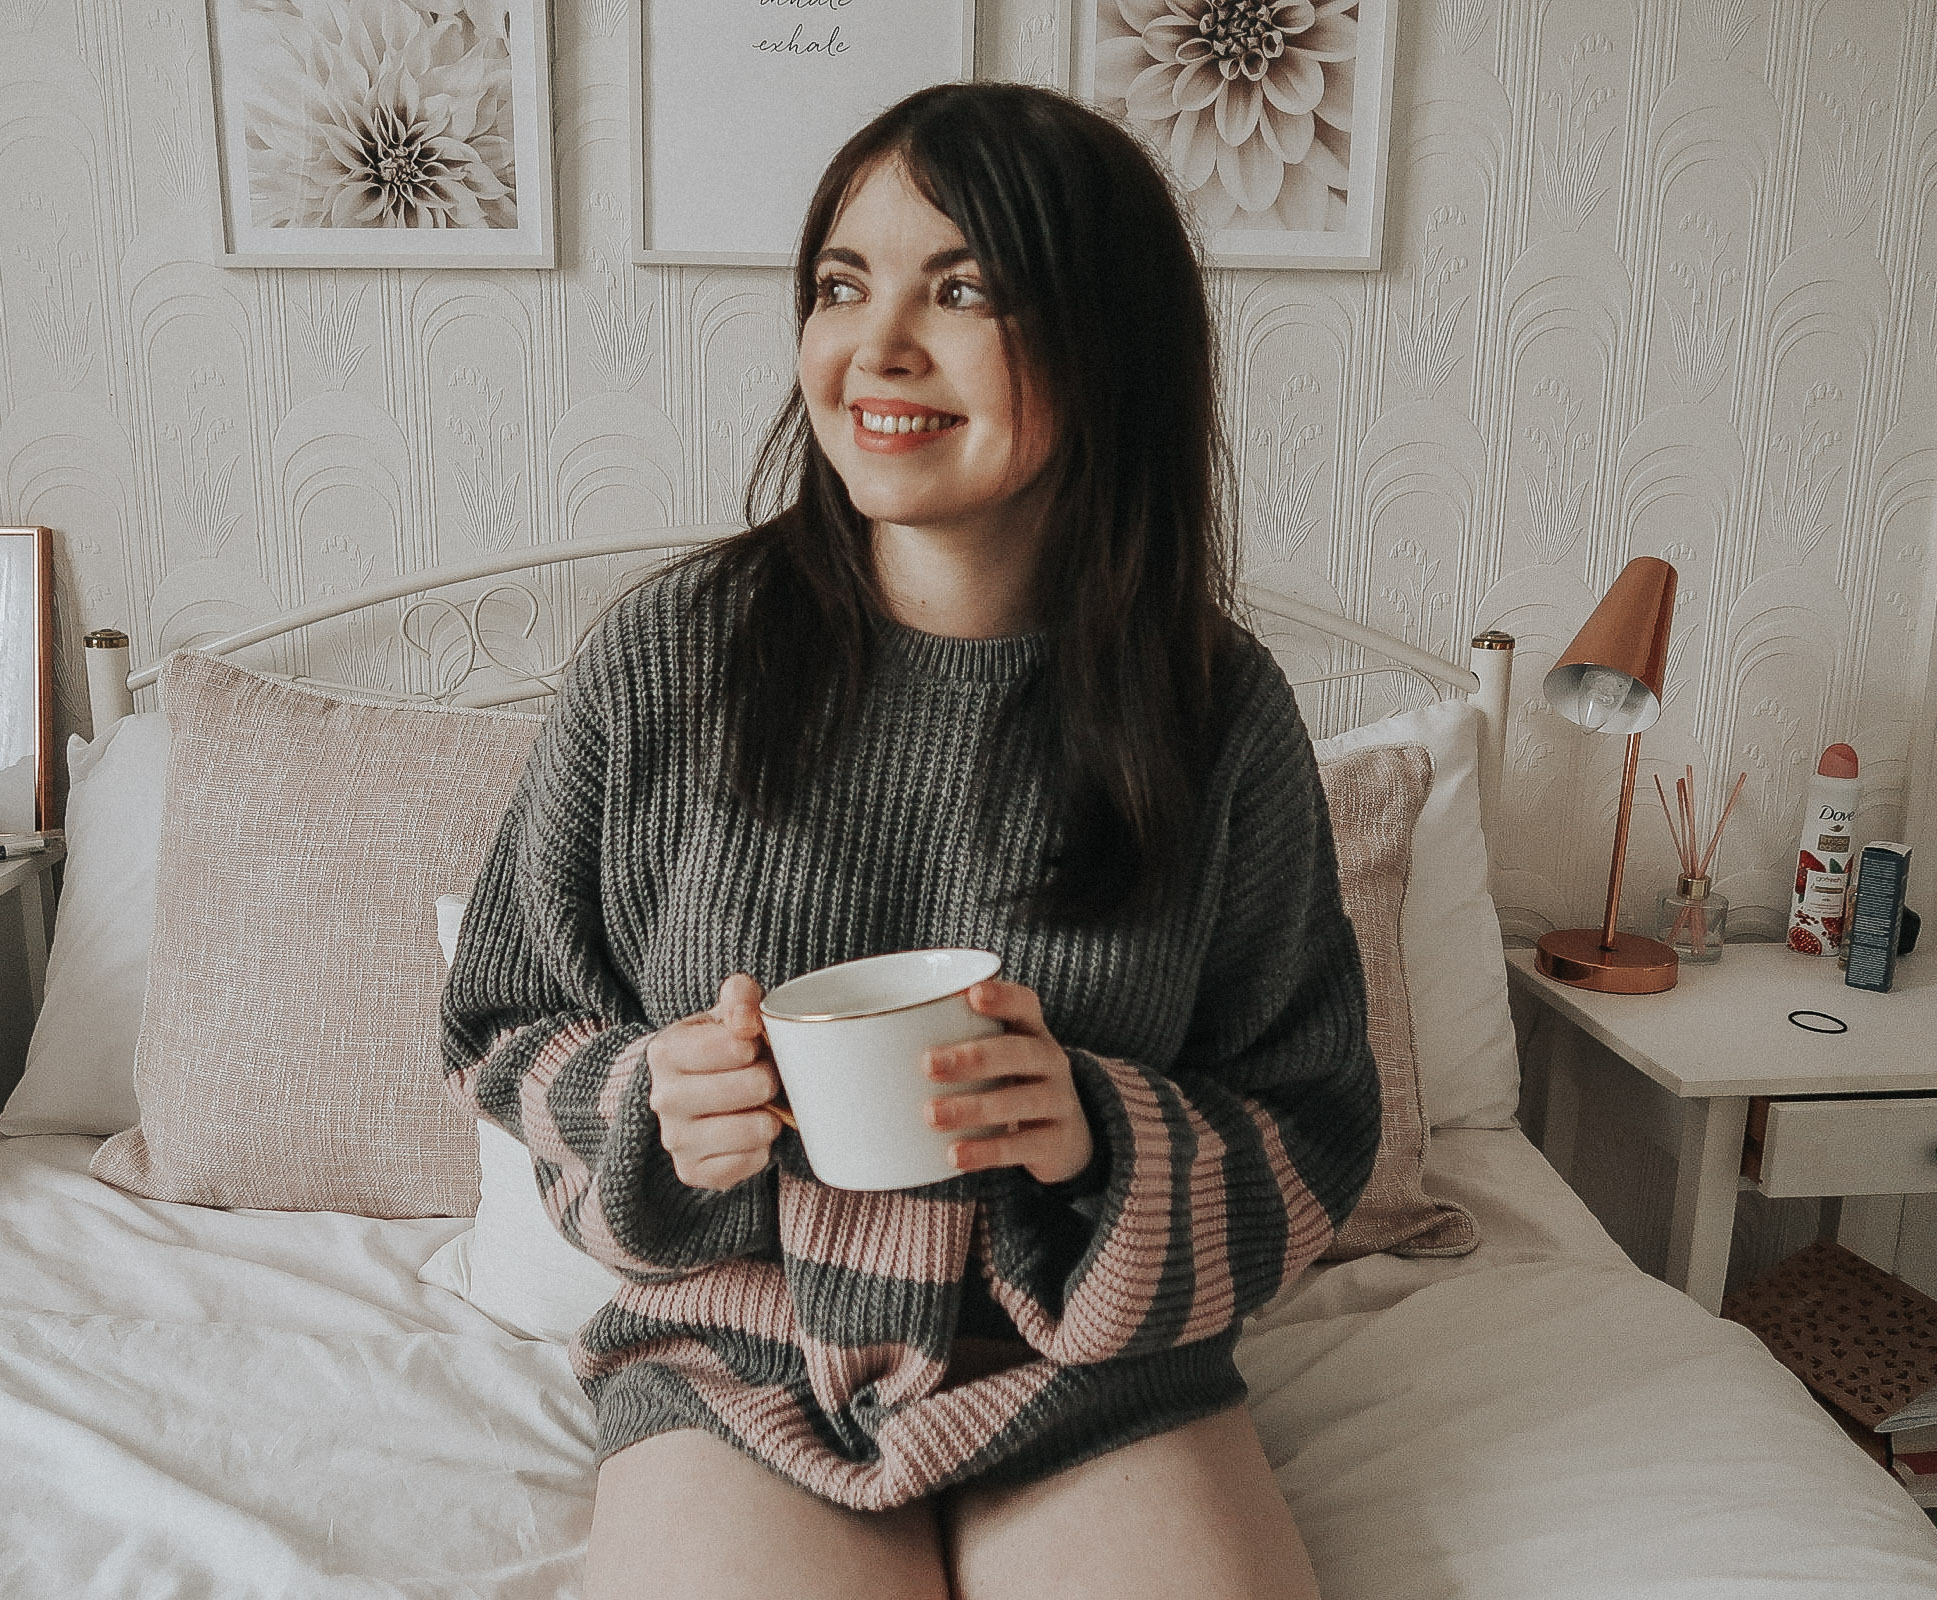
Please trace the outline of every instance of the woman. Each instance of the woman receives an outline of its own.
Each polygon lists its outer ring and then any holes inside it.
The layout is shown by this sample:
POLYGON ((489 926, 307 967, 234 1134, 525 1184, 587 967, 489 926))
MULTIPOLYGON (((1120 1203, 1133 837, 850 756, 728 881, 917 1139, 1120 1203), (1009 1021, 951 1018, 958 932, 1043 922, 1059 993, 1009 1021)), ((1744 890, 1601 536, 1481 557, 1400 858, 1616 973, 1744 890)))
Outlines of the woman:
POLYGON ((1325 1247, 1370 1174, 1380 1119, 1359 970, 1309 739, 1270 655, 1230 619, 1209 314, 1191 242, 1162 178, 1127 134, 1067 98, 984 83, 927 89, 886 112, 837 154, 808 209, 797 272, 798 381, 749 492, 751 530, 628 595, 579 653, 472 898, 446 1001, 446 1055, 455 1092, 526 1141, 560 1230, 629 1281, 573 1345, 603 1447, 588 1573, 592 1595, 797 1595, 1281 1597, 1316 1593, 1308 1559, 1246 1417, 1232 1354, 1239 1324, 1325 1247), (994 949, 1006 973, 968 996, 1004 1033, 932 1054, 931 1077, 999 1085, 930 1106, 937 1127, 994 1130, 953 1146, 961 1177, 921 1190, 863 1196, 819 1186, 769 1105, 777 1089, 757 1010, 764 986, 844 958, 934 944, 994 949), (778 516, 752 510, 776 482, 792 491, 778 516))

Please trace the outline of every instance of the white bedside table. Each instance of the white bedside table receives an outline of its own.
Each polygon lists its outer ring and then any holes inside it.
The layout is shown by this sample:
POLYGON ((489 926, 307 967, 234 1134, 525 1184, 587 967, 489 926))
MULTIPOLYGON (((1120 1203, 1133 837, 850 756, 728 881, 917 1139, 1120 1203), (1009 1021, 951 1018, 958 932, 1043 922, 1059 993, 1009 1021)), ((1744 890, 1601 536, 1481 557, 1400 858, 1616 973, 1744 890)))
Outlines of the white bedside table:
POLYGON ((5 972, 0 991, 0 1102, 9 1095, 23 1065, 31 1033, 43 999, 48 952, 46 912, 52 891, 52 869, 64 856, 64 844, 56 838, 42 853, 0 860, 0 923, 7 927, 9 936, 0 947, 9 968, 24 966, 26 1005, 23 1014, 17 1003, 21 982, 12 969, 5 972), (19 955, 12 954, 14 928, 19 929, 19 955))
POLYGON ((21 927, 26 964, 31 1013, 37 1015, 43 996, 48 948, 47 944, 44 894, 51 893, 50 877, 53 866, 64 857, 64 842, 51 838, 44 852, 0 860, 0 916, 18 916, 21 927))
MULTIPOLYGON (((1774 1197, 1937 1192, 1937 957, 1922 949, 1899 963, 1894 989, 1886 995, 1848 987, 1834 961, 1801 956, 1773 943, 1731 945, 1715 965, 1681 967, 1676 988, 1655 995, 1602 994, 1555 982, 1535 970, 1533 950, 1507 951, 1509 979, 1563 1023, 1595 1039, 1682 1102, 1678 1169, 1670 1228, 1667 1280, 1712 1311, 1720 1310, 1737 1194, 1746 1185, 1774 1197), (1750 1099, 1772 1097, 1759 1180, 1740 1175, 1750 1099), (1845 1033, 1811 1033, 1787 1020, 1791 1011, 1821 1011, 1848 1024, 1845 1033)), ((1564 1176, 1570 1173, 1580 1105, 1568 1049, 1553 1051, 1545 1149, 1564 1176)))

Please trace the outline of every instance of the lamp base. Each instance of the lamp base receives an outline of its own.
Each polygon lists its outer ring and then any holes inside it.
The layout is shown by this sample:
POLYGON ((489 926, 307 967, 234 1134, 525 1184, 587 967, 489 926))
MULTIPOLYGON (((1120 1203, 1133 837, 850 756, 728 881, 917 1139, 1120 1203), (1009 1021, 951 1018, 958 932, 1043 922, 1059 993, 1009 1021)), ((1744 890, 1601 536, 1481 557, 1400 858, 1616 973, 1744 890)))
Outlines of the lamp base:
POLYGON ((1616 931, 1613 950, 1602 948, 1602 929, 1555 930, 1539 938, 1535 965, 1541 973, 1561 982, 1600 992, 1635 994, 1658 993, 1675 987, 1678 977, 1678 957, 1673 948, 1652 939, 1616 931))

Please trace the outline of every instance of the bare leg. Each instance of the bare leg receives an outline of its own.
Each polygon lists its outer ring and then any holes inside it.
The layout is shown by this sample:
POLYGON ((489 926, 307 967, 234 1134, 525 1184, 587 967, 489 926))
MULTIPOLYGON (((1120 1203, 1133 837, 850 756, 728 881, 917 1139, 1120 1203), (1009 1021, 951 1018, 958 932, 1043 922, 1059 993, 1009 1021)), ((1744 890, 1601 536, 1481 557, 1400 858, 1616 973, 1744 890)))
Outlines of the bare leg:
POLYGON ((693 1430, 655 1436, 614 1454, 600 1469, 586 1569, 586 1600, 769 1600, 776 1594, 810 1600, 947 1600, 948 1592, 933 1504, 926 1501, 885 1513, 860 1513, 827 1503, 780 1478, 709 1434, 693 1430))
POLYGON ((1317 1584, 1307 1552, 1274 1480, 1248 1415, 1240 1407, 1136 1443, 1021 1489, 962 1489, 945 1495, 943 1512, 958 1600, 1278 1600, 1317 1600, 1317 1584))

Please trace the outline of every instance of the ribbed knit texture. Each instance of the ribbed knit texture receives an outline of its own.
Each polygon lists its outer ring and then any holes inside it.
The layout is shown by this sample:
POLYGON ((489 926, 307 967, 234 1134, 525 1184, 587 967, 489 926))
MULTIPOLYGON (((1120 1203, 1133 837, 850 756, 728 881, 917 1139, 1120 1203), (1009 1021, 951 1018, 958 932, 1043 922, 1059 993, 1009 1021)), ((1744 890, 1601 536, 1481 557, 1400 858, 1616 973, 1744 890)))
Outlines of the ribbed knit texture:
POLYGON ((655 581, 618 606, 575 660, 471 898, 444 1005, 444 1051, 452 1093, 528 1143, 547 1206, 564 1235, 628 1281, 573 1342, 574 1365, 597 1407, 603 1454, 675 1427, 707 1428, 819 1495, 862 1510, 898 1505, 965 1478, 1020 1482, 1237 1403, 1244 1393, 1231 1356, 1239 1323, 1322 1251, 1368 1180, 1381 1125, 1358 953, 1340 902, 1330 825, 1308 737, 1282 675, 1262 646, 1248 639, 1182 901, 1160 915, 1079 928, 1031 922, 1007 898, 1039 875, 1058 826, 1038 773, 994 728, 1005 699, 1043 663, 1042 639, 951 640, 881 624, 863 706, 782 824, 763 824, 731 797, 721 777, 722 728, 702 689, 718 680, 721 624, 695 608, 691 570, 655 581), (768 1171, 724 1193, 686 1188, 660 1145, 643 1056, 654 1029, 712 1007, 724 977, 745 970, 767 988, 825 963, 928 945, 986 947, 1039 996, 1099 1141, 1098 1194, 1077 1202, 1013 1168, 886 1195, 834 1191, 813 1179, 794 1135, 783 1131, 768 1171))

